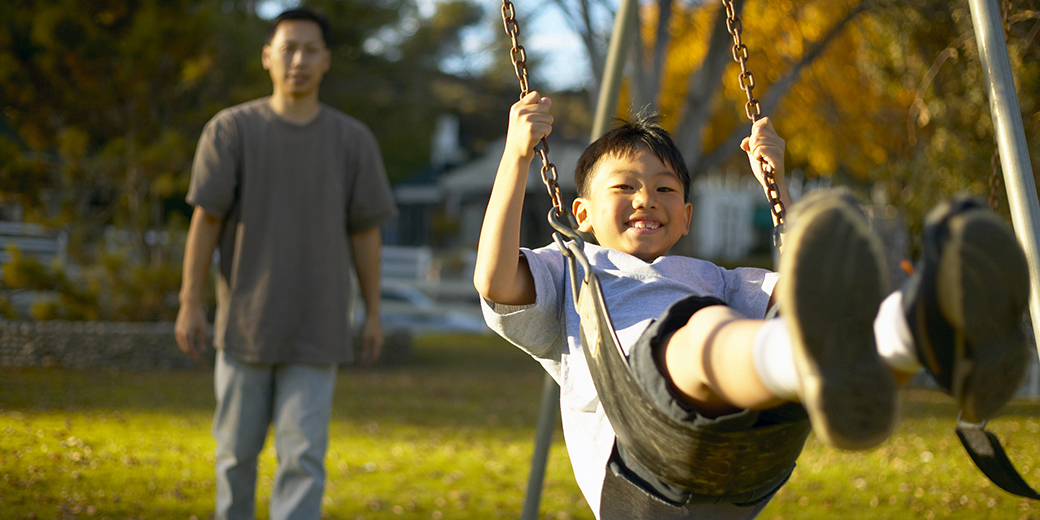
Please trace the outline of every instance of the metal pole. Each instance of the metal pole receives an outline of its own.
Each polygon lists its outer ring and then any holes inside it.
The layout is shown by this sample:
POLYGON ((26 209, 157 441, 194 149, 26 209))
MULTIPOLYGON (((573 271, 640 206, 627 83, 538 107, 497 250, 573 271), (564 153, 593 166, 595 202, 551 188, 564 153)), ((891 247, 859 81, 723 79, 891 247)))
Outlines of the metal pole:
MULTIPOLYGON (((1040 334, 1040 209, 1024 131, 999 9, 996 0, 969 0, 969 4, 986 85, 1012 219, 1016 234, 1026 253, 1030 276, 1030 314, 1034 332, 1040 334)), ((1040 355, 1040 343, 1037 348, 1040 355)))
POLYGON ((554 429, 558 410, 560 388, 552 377, 547 372, 543 382, 542 403, 538 420, 535 448, 533 454, 521 520, 537 520, 539 513, 540 501, 549 450, 554 429))
MULTIPOLYGON (((638 0, 621 0, 615 21, 600 89, 590 138, 590 142, 594 141, 605 133, 612 117, 619 98, 623 70, 638 26, 638 0)), ((547 458, 559 405, 559 387, 549 374, 545 374, 541 406, 536 434, 535 446, 521 520, 536 520, 538 516, 547 458)))
POLYGON ((637 30, 638 16, 638 0, 621 0, 615 20, 613 31, 609 46, 594 119, 590 142, 596 140, 606 132, 618 102, 624 67, 633 44, 633 40, 637 30))

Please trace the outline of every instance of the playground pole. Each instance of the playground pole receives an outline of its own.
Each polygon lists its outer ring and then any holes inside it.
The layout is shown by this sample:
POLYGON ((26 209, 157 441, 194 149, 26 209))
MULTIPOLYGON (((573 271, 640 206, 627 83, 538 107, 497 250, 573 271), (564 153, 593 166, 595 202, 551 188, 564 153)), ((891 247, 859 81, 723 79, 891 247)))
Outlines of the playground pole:
MULTIPOLYGON (((1030 312, 1035 338, 1040 334, 1040 243, 1040 209, 1018 101, 1016 92, 999 8, 996 0, 968 0, 986 86, 1013 225, 1017 236, 1026 253, 1030 277, 1030 312)), ((1040 343, 1037 348, 1040 355, 1040 343)))
POLYGON ((636 34, 638 19, 638 0, 621 0, 616 17, 602 79, 590 139, 590 143, 606 133, 618 103, 624 68, 636 34))
MULTIPOLYGON (((621 0, 616 17, 600 88, 590 141, 594 141, 605 133, 612 118, 618 102, 624 67, 638 27, 638 0, 621 0)), ((559 387, 548 373, 544 380, 541 407, 536 434, 535 445, 521 520, 534 520, 538 518, 541 494, 549 449, 555 427, 555 418, 559 408, 559 387)))

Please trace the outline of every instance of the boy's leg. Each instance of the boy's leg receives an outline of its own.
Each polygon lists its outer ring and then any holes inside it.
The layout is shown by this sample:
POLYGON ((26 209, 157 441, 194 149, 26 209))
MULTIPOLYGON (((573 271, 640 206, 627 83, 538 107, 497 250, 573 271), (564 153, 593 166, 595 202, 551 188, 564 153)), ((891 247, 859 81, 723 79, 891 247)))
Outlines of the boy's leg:
POLYGON ((741 408, 768 408, 788 399, 799 399, 808 411, 815 431, 825 441, 844 449, 867 449, 886 439, 894 427, 896 408, 895 384, 891 373, 879 357, 873 339, 873 321, 883 295, 884 271, 879 240, 869 230, 862 214, 843 195, 823 194, 808 198, 792 218, 793 225, 781 263, 781 279, 778 291, 784 327, 777 327, 778 323, 744 319, 729 308, 716 306, 700 310, 668 340, 661 360, 679 396, 703 414, 720 414, 741 408), (789 368, 775 366, 759 358, 775 354, 769 349, 778 348, 780 362, 787 355, 789 368), (792 382, 789 392, 766 384, 777 380, 792 382), (792 372, 789 377, 762 377, 785 371, 792 372))
POLYGON ((785 401, 765 386, 755 368, 753 343, 764 321, 748 319, 730 307, 716 305, 703 308, 695 312, 686 325, 676 331, 656 353, 659 357, 658 366, 665 368, 679 398, 705 417, 717 417, 745 409, 767 409, 781 404, 785 401))
POLYGON ((939 206, 927 216, 924 231, 924 253, 904 291, 903 297, 906 314, 919 360, 943 388, 958 401, 965 421, 980 422, 995 416, 1019 388, 1025 375, 1030 355, 1022 325, 1022 317, 1028 301, 1028 271, 1025 256, 1011 229, 998 217, 976 200, 961 197, 939 206))

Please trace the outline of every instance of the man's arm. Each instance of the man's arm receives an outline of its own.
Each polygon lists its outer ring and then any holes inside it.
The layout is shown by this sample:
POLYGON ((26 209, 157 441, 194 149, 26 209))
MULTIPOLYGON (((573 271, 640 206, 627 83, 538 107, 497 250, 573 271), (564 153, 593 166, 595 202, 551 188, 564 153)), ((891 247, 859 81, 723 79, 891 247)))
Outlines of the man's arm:
MULTIPOLYGON (((774 171, 774 178, 779 194, 780 200, 785 208, 791 209, 792 203, 786 186, 784 164, 785 141, 776 133, 769 118, 763 117, 754 123, 750 136, 742 141, 741 147, 747 154, 753 171, 768 198, 768 188, 765 182, 760 162, 760 158, 772 166, 774 171)), ((784 248, 780 247, 781 254, 784 248)))
POLYGON ((361 365, 367 367, 373 365, 379 358, 384 341, 380 315, 380 289, 381 236, 379 228, 373 228, 368 230, 356 233, 350 235, 353 258, 366 311, 361 340, 361 365))
POLYGON ((206 348, 206 333, 207 321, 203 305, 204 291, 214 251, 218 242, 222 225, 222 220, 209 214, 196 205, 192 216, 185 247, 181 290, 179 295, 180 307, 175 324, 175 335, 179 348, 197 361, 206 348))
POLYGON ((534 148, 540 140, 551 132, 553 118, 548 112, 551 102, 548 98, 541 98, 537 92, 531 92, 512 106, 505 147, 481 229, 474 275, 474 287, 486 299, 496 303, 516 305, 535 303, 534 281, 526 262, 522 262, 519 252, 521 214, 529 167, 535 155, 534 148))

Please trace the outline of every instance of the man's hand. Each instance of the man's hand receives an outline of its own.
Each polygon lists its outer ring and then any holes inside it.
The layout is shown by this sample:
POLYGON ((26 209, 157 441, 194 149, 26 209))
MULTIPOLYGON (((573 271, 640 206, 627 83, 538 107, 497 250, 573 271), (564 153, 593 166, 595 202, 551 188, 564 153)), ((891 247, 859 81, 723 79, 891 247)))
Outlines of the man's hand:
POLYGON ((779 186, 785 186, 784 171, 784 162, 785 142, 775 131, 769 117, 763 117, 754 123, 750 136, 744 139, 741 144, 741 149, 747 153, 753 172, 763 188, 767 190, 761 165, 762 160, 773 167, 775 183, 779 186))
POLYGON ((532 91, 522 98, 511 107, 506 141, 505 154, 512 154, 517 157, 530 159, 534 158, 534 148, 542 139, 550 134, 552 130, 553 117, 549 113, 551 99, 540 97, 537 91, 532 91))
POLYGON ((366 315, 365 321, 363 326, 361 340, 361 365, 366 368, 373 366, 379 359, 384 343, 384 337, 380 320, 378 316, 370 316, 366 315))
POLYGON ((175 335, 179 348, 194 359, 198 363, 207 346, 206 336, 207 326, 207 320, 202 306, 188 305, 181 305, 175 323, 175 335))

